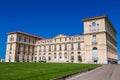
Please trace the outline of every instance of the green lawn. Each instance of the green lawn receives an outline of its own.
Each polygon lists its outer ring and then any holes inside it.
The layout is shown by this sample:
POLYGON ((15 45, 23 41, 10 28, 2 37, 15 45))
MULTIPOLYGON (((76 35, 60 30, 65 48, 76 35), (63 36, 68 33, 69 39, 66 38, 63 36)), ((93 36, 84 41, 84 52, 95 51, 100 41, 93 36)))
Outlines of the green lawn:
POLYGON ((62 76, 68 74, 81 71, 84 70, 95 67, 99 66, 101 65, 95 64, 82 64, 66 63, 0 63, 0 80, 48 80, 53 78, 62 76))

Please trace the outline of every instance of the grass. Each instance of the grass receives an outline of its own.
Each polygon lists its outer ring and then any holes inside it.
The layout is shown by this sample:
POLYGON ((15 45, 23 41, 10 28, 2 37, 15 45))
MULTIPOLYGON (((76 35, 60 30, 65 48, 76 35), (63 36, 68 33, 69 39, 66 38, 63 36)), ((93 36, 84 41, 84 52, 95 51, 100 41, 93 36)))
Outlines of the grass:
POLYGON ((95 64, 83 64, 67 63, 0 63, 0 80, 48 80, 52 79, 56 77, 65 76, 63 75, 70 74, 76 72, 81 71, 92 68, 100 66, 101 65, 95 64))

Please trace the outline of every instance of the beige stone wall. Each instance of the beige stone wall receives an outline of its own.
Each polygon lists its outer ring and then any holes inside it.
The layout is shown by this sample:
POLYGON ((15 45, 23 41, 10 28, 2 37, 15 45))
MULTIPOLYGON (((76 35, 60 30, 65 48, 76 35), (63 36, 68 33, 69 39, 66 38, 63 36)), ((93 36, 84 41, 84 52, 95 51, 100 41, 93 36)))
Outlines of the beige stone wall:
MULTIPOLYGON (((42 40, 39 41, 37 45, 37 51, 38 53, 36 54, 42 54, 39 56, 43 56, 44 53, 46 54, 46 61, 51 62, 67 62, 67 61, 71 62, 71 55, 70 57, 72 51, 74 54, 74 62, 77 63, 78 61, 78 53, 79 51, 80 53, 83 48, 84 47, 83 42, 83 36, 77 36, 69 37, 61 35, 58 35, 58 36, 52 39, 42 40), (51 54, 51 60, 48 60, 49 54, 50 52, 51 54), (80 43, 80 48, 82 49, 78 50, 78 43, 80 43), (63 54, 60 56, 62 56, 61 60, 59 57, 59 53, 63 54), (71 50, 72 46, 71 48, 71 44, 73 44, 73 48, 75 49, 71 50), (55 60, 54 55, 56 53, 57 57, 55 60), (65 58, 65 53, 67 53, 67 58, 65 58), (67 49, 65 51, 65 44, 66 46, 67 49), (51 45, 51 50, 49 50, 49 49, 51 45), (60 44, 61 46, 61 51, 60 48, 60 44), (55 47, 56 45, 56 49, 55 51, 55 47), (44 51, 44 47, 45 47, 45 51, 44 51)), ((38 58, 37 60, 39 60, 38 58)))
POLYGON ((111 63, 118 60, 117 49, 116 44, 117 46, 116 37, 116 33, 113 27, 110 23, 107 18, 103 17, 99 17, 101 18, 96 18, 85 20, 83 24, 84 24, 84 34, 80 35, 70 36, 63 35, 61 34, 56 36, 56 37, 48 39, 44 39, 31 35, 25 33, 21 33, 17 32, 9 34, 8 36, 6 52, 6 62, 37 62, 45 60, 48 62, 71 62, 78 63, 78 56, 80 55, 82 58, 82 62, 85 63, 95 63, 104 64, 111 63), (95 57, 95 55, 97 52, 97 57, 95 57), (74 53, 74 55, 70 54, 73 53, 74 53), (80 49, 77 48, 80 47, 80 49), (72 47, 73 44, 73 49, 72 47), (61 50, 60 48, 61 45, 61 50), (11 61, 10 59, 11 57, 11 61), (96 24, 93 24, 94 23, 96 24))

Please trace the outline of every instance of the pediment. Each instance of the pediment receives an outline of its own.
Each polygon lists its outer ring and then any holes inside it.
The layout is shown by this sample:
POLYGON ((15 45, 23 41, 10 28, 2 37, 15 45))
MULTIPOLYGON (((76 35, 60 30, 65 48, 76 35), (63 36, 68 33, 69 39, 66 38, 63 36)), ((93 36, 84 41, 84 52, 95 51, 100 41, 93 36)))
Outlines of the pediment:
POLYGON ((68 37, 66 35, 60 34, 55 37, 53 38, 57 38, 68 37))

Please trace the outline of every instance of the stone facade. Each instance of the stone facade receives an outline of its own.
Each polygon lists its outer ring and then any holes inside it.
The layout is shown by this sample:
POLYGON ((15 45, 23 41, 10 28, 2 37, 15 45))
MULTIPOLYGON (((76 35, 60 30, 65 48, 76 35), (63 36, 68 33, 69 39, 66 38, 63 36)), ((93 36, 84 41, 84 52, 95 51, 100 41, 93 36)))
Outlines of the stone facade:
POLYGON ((29 34, 22 32, 18 32, 20 31, 8 33, 7 47, 6 50, 6 62, 39 62, 43 61, 50 62, 72 62, 76 63, 80 62, 85 63, 95 63, 104 64, 113 63, 117 63, 118 59, 117 48, 116 33, 117 33, 116 31, 106 16, 99 16, 95 17, 83 19, 84 27, 84 33, 80 35, 71 36, 67 36, 62 34, 60 34, 53 38, 49 39, 39 37, 29 34))

